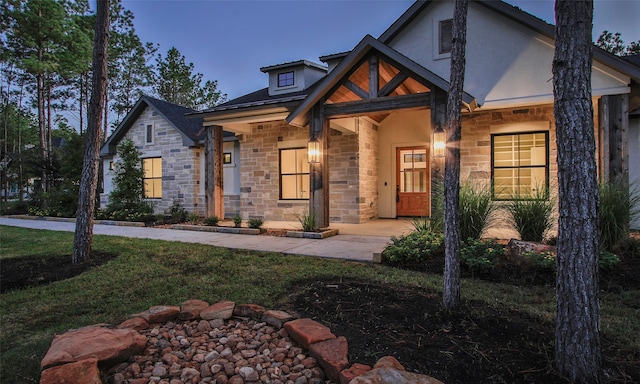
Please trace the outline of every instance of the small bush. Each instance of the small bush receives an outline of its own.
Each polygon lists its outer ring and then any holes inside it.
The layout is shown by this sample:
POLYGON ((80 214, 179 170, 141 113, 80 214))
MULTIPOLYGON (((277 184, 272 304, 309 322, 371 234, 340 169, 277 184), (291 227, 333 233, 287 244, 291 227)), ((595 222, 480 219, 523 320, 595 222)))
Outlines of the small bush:
MULTIPOLYGON (((557 268, 556 261, 556 255, 552 252, 543 252, 529 251, 522 253, 522 256, 534 269, 540 272, 550 273, 554 274, 557 268)), ((616 254, 602 250, 599 254, 598 263, 600 269, 605 271, 614 269, 619 264, 620 260, 616 254)))
POLYGON ((438 230, 434 228, 434 225, 431 218, 429 217, 417 217, 412 219, 412 225, 414 228, 414 230, 419 232, 424 231, 429 231, 438 232, 438 230))
POLYGON ((432 257, 438 252, 442 251, 444 244, 444 234, 428 231, 416 231, 404 236, 391 238, 391 243, 383 250, 383 257, 390 265, 399 266, 415 265, 425 262, 428 258, 432 257))
POLYGON ((22 200, 24 201, 10 201, 5 205, 3 207, 1 214, 7 215, 11 215, 24 214, 28 213, 29 205, 28 201, 22 200))
POLYGON ((242 220, 241 216, 237 215, 233 217, 232 220, 234 224, 234 227, 238 228, 241 227, 242 220))
POLYGON ((459 198, 460 236, 461 239, 480 239, 486 229, 490 227, 494 219, 497 206, 492 197, 490 186, 473 186, 470 182, 466 182, 461 186, 459 198))
POLYGON ((195 213, 189 213, 187 219, 187 221, 191 224, 195 225, 199 223, 200 219, 200 217, 195 213))
POLYGON ((316 217, 315 213, 311 212, 304 212, 303 214, 298 216, 298 220, 300 223, 304 232, 313 232, 317 231, 318 227, 317 226, 316 217))
POLYGON ((517 195, 513 197, 514 199, 506 204, 506 209, 509 214, 507 219, 507 223, 520 234, 522 241, 543 242, 547 233, 553 226, 553 215, 555 204, 553 199, 548 198, 548 194, 545 188, 538 188, 530 198, 524 199, 517 195))
POLYGON ((264 222, 262 218, 257 217, 253 217, 248 220, 248 227, 254 229, 260 229, 264 222))
POLYGON ((182 223, 187 221, 189 213, 188 213, 186 209, 184 209, 178 200, 174 200, 174 201, 170 209, 170 214, 173 222, 178 223, 182 223))
POLYGON ((210 216, 205 218, 204 220, 204 224, 207 226, 217 226, 220 220, 218 217, 214 215, 215 216, 210 216))
POLYGON ((599 185, 600 210, 599 220, 600 224, 600 246, 602 250, 611 251, 616 244, 618 242, 629 236, 629 223, 639 214, 640 204, 640 194, 637 185, 632 185, 631 189, 626 183, 612 182, 607 183, 603 183, 599 185))
POLYGON ((477 273, 485 273, 492 272, 496 267, 504 253, 504 246, 493 240, 482 240, 470 238, 463 244, 460 251, 461 259, 461 265, 469 270, 473 276, 477 273))

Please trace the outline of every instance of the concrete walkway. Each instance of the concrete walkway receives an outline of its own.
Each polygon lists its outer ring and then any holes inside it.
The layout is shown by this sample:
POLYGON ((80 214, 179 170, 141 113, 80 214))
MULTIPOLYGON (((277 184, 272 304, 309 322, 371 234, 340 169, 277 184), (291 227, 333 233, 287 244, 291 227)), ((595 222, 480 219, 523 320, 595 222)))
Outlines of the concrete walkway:
MULTIPOLYGON (((101 235, 117 236, 197 243, 235 249, 242 249, 342 259, 365 262, 380 262, 380 254, 392 236, 398 236, 411 230, 411 226, 409 222, 401 220, 378 220, 363 224, 341 224, 331 225, 331 228, 339 229, 339 235, 319 240, 282 237, 232 234, 131 226, 94 224, 94 234, 101 235)), ((28 219, 22 218, 0 217, 0 225, 59 231, 75 232, 75 222, 70 220, 64 221, 54 218, 36 218, 28 219)), ((282 228, 286 229, 299 227, 296 223, 266 222, 265 228, 282 228)))

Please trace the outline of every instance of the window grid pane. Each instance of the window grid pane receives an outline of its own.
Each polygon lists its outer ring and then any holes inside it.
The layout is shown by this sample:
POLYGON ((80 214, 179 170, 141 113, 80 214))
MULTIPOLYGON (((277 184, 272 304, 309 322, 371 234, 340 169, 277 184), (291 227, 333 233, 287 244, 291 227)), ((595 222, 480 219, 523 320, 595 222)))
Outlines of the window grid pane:
POLYGON ((144 188, 145 198, 162 198, 162 158, 143 158, 144 184, 144 188))
POLYGON ((309 199, 309 171, 308 154, 306 148, 295 148, 293 149, 284 149, 280 151, 280 178, 281 182, 280 189, 280 199, 309 199))
POLYGON ((493 177, 493 195, 495 199, 533 198, 548 187, 548 134, 544 132, 506 135, 498 135, 492 136, 493 152, 493 161, 492 165, 493 177))

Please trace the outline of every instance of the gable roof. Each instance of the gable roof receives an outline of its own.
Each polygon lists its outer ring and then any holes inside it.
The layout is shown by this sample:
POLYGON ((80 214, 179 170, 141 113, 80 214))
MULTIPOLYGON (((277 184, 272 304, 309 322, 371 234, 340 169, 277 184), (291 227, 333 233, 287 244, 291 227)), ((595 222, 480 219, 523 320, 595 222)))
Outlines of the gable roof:
MULTIPOLYGON (((362 58, 372 51, 376 51, 396 62, 406 70, 415 78, 422 82, 430 84, 447 92, 449 88, 449 82, 442 78, 371 36, 367 34, 350 53, 326 76, 317 83, 316 86, 306 99, 298 106, 299 107, 286 118, 287 122, 294 125, 305 126, 308 122, 308 113, 313 106, 328 92, 349 73, 353 67, 359 63, 362 58)), ((475 108, 475 98, 467 93, 463 93, 463 103, 471 109, 475 108)))
MULTIPOLYGON (((473 2, 481 5, 516 22, 525 26, 538 33, 555 40, 555 26, 524 11, 517 7, 504 2, 505 1, 485 0, 473 0, 473 2)), ((418 0, 402 15, 377 39, 384 44, 388 44, 410 23, 426 8, 437 1, 433 0, 424 1, 418 0)), ((593 58, 614 69, 627 75, 640 84, 640 67, 635 66, 629 62, 594 45, 593 54, 593 58)))
POLYGON ((168 123, 182 135, 184 146, 194 146, 205 137, 202 118, 187 118, 185 114, 195 112, 195 110, 148 96, 143 94, 107 140, 100 150, 100 155, 110 155, 115 154, 117 145, 122 139, 148 106, 160 114, 168 123))

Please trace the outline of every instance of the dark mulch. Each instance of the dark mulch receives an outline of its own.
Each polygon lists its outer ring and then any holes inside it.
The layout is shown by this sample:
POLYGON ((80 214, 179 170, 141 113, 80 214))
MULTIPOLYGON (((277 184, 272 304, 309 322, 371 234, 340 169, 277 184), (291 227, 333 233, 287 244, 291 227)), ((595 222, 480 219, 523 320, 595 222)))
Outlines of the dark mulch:
MULTIPOLYGON (((554 327, 553 323, 518 312, 480 302, 465 301, 459 310, 448 312, 442 310, 439 295, 420 289, 359 281, 339 280, 302 282, 296 289, 298 293, 288 298, 290 310, 304 317, 309 317, 329 326, 337 336, 345 336, 349 344, 349 361, 372 365, 381 357, 387 355, 394 356, 409 371, 427 374, 448 384, 525 383, 568 383, 553 369, 554 339, 554 327)), ((602 340, 604 365, 608 383, 631 383, 640 381, 640 365, 624 360, 632 351, 619 351, 612 340, 602 340)), ((635 356, 636 363, 640 356, 635 356)))
POLYGON ((12 259, 5 259, 0 262, 0 292, 4 293, 11 290, 20 289, 33 286, 49 284, 49 283, 70 278, 99 265, 103 264, 116 257, 116 254, 97 252, 93 251, 91 255, 91 258, 81 263, 72 264, 72 256, 63 257, 59 256, 41 257, 28 257, 12 259))

